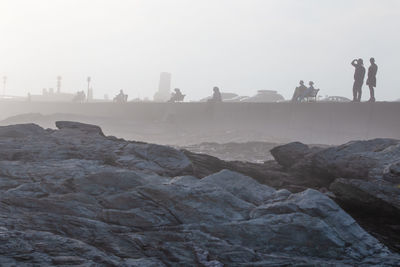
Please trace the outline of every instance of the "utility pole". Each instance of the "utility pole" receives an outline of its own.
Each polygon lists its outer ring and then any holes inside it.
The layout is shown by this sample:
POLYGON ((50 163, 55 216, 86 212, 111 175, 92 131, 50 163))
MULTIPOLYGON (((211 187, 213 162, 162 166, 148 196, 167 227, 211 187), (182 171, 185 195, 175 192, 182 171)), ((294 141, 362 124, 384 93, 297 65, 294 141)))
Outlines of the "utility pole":
POLYGON ((57 93, 60 94, 61 92, 61 83, 62 77, 61 76, 57 76, 57 93))
POLYGON ((89 75, 87 78, 88 87, 87 88, 87 103, 89 100, 89 96, 90 86, 91 78, 89 75))
POLYGON ((3 76, 3 98, 5 95, 6 89, 7 79, 8 77, 7 76, 3 76))

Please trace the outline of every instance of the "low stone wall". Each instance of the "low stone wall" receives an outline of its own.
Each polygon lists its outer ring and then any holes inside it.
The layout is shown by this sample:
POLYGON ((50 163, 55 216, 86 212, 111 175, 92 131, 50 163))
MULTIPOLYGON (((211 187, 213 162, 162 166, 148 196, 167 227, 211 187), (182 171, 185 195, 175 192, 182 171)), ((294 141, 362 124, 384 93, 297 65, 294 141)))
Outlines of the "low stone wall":
POLYGON ((44 115, 59 113, 101 117, 124 121, 139 122, 143 125, 167 124, 174 125, 183 131, 203 131, 208 130, 222 133, 235 131, 243 135, 250 134, 253 139, 266 140, 268 136, 286 141, 295 140, 310 143, 339 144, 351 140, 370 139, 380 137, 400 139, 400 103, 390 102, 366 103, 222 103, 213 105, 209 103, 129 103, 125 104, 105 103, 91 103, 79 104, 75 103, 3 102, 0 106, 0 115, 2 119, 22 113, 40 113, 44 115))

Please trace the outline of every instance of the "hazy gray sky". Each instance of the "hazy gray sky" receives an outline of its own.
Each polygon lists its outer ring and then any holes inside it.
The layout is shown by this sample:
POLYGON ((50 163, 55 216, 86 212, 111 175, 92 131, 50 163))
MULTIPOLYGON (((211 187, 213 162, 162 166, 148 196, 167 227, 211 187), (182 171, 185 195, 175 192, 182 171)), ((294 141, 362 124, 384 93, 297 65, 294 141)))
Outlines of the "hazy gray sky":
MULTIPOLYGON (((106 93, 112 95, 123 89, 132 97, 152 97, 157 88, 160 71, 172 72, 173 87, 178 87, 192 99, 197 99, 210 94, 214 85, 218 85, 224 91, 234 92, 242 95, 252 95, 259 89, 279 90, 287 99, 300 79, 313 80, 323 94, 351 96, 353 69, 350 64, 351 59, 362 57, 366 62, 373 55, 379 65, 377 99, 389 100, 400 98, 400 76, 398 64, 400 56, 400 0, 182 0, 0 0, 0 76, 8 75, 8 94, 25 95, 29 92, 40 93, 42 88, 55 87, 56 75, 62 75, 64 91, 74 92, 85 88, 86 76, 91 75, 96 97, 102 97, 106 93)), ((364 86, 364 97, 368 97, 368 89, 364 86)))

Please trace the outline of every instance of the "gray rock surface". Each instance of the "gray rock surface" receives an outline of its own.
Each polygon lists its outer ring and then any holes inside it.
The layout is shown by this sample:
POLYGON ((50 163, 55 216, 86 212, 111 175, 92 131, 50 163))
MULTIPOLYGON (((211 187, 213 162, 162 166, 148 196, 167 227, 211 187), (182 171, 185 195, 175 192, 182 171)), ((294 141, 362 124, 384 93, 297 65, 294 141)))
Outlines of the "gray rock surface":
POLYGON ((360 221, 370 232, 374 232, 382 240, 389 240, 392 249, 400 251, 400 173, 399 169, 400 163, 400 141, 391 139, 375 139, 366 141, 354 141, 340 146, 323 149, 311 150, 306 146, 294 143, 275 148, 272 152, 279 163, 286 167, 288 172, 299 180, 305 181, 305 186, 314 188, 323 187, 328 188, 334 195, 338 203, 360 221), (290 161, 281 160, 290 157, 290 161))
POLYGON ((304 181, 295 178, 292 174, 286 173, 282 167, 274 161, 267 161, 262 164, 258 163, 235 161, 225 161, 210 155, 194 153, 187 150, 183 150, 183 153, 189 158, 192 163, 193 169, 193 173, 197 178, 202 178, 225 169, 241 173, 255 179, 259 182, 275 188, 283 189, 287 189, 293 192, 300 192, 308 188, 303 185, 304 181))
POLYGON ((131 142, 102 136, 98 131, 86 131, 90 126, 75 124, 75 127, 63 127, 59 130, 44 130, 31 125, 25 132, 26 125, 11 127, 14 132, 30 133, 18 136, 0 135, 0 266, 64 266, 68 265, 89 266, 285 266, 289 265, 344 266, 362 265, 396 266, 400 259, 399 255, 391 252, 382 244, 364 230, 332 200, 322 193, 311 189, 294 194, 285 189, 276 190, 239 173, 226 170, 198 179, 193 176, 193 165, 184 153, 172 148, 148 144, 131 142))
POLYGON ((398 176, 398 165, 400 161, 400 141, 391 139, 374 139, 366 141, 353 141, 340 146, 331 147, 324 149, 311 149, 306 145, 299 143, 292 143, 274 148, 271 152, 278 163, 287 168, 291 172, 296 172, 303 175, 320 176, 325 176, 333 179, 343 177, 349 177, 359 179, 381 179, 386 177, 386 175, 398 176))
POLYGON ((58 129, 72 129, 77 130, 90 134, 98 134, 102 136, 104 136, 104 135, 100 127, 99 126, 82 123, 78 122, 66 121, 57 121, 55 124, 58 129))
POLYGON ((308 154, 311 152, 309 147, 306 145, 299 142, 294 142, 284 145, 275 147, 270 151, 275 160, 281 165, 286 168, 290 168, 302 159, 308 154))

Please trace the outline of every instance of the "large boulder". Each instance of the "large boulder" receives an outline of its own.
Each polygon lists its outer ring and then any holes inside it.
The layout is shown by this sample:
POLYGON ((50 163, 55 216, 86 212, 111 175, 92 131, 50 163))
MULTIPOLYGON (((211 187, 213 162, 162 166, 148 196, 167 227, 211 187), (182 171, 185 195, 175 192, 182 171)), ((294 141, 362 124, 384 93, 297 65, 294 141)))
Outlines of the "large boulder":
POLYGON ((225 169, 241 173, 251 177, 261 183, 275 188, 286 189, 290 190, 292 192, 299 192, 308 188, 304 186, 304 181, 298 180, 294 176, 283 171, 282 167, 278 165, 275 161, 267 161, 263 163, 259 163, 235 161, 225 161, 210 155, 191 152, 187 150, 183 150, 183 152, 189 159, 192 165, 193 175, 199 178, 203 178, 207 176, 225 169))
POLYGON ((392 253, 363 229, 333 201, 323 194, 314 190, 307 190, 301 193, 293 194, 286 190, 276 190, 258 183, 251 178, 231 171, 223 171, 200 180, 189 176, 178 177, 171 179, 126 171, 123 175, 109 173, 110 179, 116 180, 116 185, 106 180, 107 173, 92 174, 79 178, 67 179, 62 175, 58 178, 43 177, 45 181, 33 187, 29 181, 21 182, 26 192, 22 195, 15 190, 2 191, 0 215, 4 218, 0 224, 0 229, 5 242, 0 243, 0 261, 2 265, 38 262, 41 266, 90 264, 100 266, 129 266, 134 263, 148 265, 177 265, 192 266, 202 262, 204 266, 273 265, 339 265, 370 264, 395 266, 400 259, 399 255, 392 253), (27 191, 37 192, 41 188, 49 194, 38 196, 27 191))
POLYGON ((400 229, 399 225, 400 217, 400 189, 398 185, 382 180, 374 180, 376 181, 357 179, 338 178, 330 185, 329 190, 335 194, 335 200, 360 223, 363 227, 388 246, 395 251, 400 251, 400 229))
MULTIPOLYGON (((374 139, 365 141, 355 141, 339 146, 303 153, 292 153, 293 149, 287 149, 294 145, 283 146, 275 149, 276 160, 287 168, 288 172, 299 180, 305 181, 305 186, 316 188, 328 188, 333 194, 336 201, 369 230, 394 249, 400 251, 400 246, 396 245, 400 240, 400 235, 398 229, 398 221, 400 217, 400 173, 399 169, 400 155, 400 141, 391 139, 374 139), (290 165, 282 161, 282 158, 291 158, 290 165), (370 217, 379 219, 375 223, 371 223, 370 217)), ((297 143, 294 147, 303 147, 297 143)), ((304 152, 308 150, 303 148, 304 152)))
POLYGON ((108 266, 244 266, 330 265, 343 266, 363 265, 396 266, 400 258, 367 232, 332 200, 322 193, 311 189, 294 194, 285 189, 276 190, 240 173, 226 170, 206 175, 201 180, 191 175, 196 170, 185 154, 172 148, 105 137, 97 133, 90 133, 72 128, 63 128, 55 131, 42 131, 18 138, 0 137, 0 266, 53 266, 57 265, 108 266))
POLYGON ((339 146, 331 147, 314 151, 309 150, 300 144, 283 146, 274 148, 276 160, 285 167, 289 167, 291 172, 298 172, 304 175, 316 175, 334 178, 347 177, 351 178, 364 179, 373 178, 382 179, 390 166, 394 166, 391 171, 393 175, 396 175, 396 169, 393 164, 397 164, 400 160, 400 141, 391 139, 374 139, 365 141, 355 141, 339 146), (282 158, 290 158, 290 165, 282 161, 282 158), (293 146, 300 149, 288 149, 293 146), (304 173, 305 168, 310 173, 304 173), (280 152, 278 155, 276 151, 280 152))
MULTIPOLYGON (((31 124, 27 125, 17 125, 4 127, 0 127, 0 138, 3 138, 0 151, 0 161, 9 161, 9 169, 13 167, 16 161, 23 161, 27 163, 21 167, 28 166, 35 161, 42 165, 38 169, 42 169, 49 164, 71 160, 79 160, 81 164, 86 164, 94 168, 100 163, 107 166, 122 167, 132 170, 143 170, 149 173, 156 173, 162 175, 174 175, 192 173, 192 165, 188 158, 180 151, 171 147, 135 142, 126 141, 122 139, 110 138, 104 136, 100 127, 76 122, 56 122, 60 130, 46 130, 36 125, 31 124), (1 136, 2 130, 4 135, 1 136)), ((11 171, 18 171, 18 166, 11 171)))
POLYGON ((385 180, 391 183, 400 183, 400 141, 391 139, 374 139, 366 141, 354 141, 340 146, 323 149, 315 150, 308 149, 307 146, 297 143, 293 143, 275 148, 271 151, 278 163, 287 168, 288 172, 299 178, 303 178, 323 181, 326 187, 335 179, 340 178, 359 179, 371 181, 380 180, 385 180))
POLYGON ((299 142, 294 142, 284 145, 278 146, 270 150, 270 151, 272 155, 279 164, 286 168, 290 168, 291 167, 301 160, 308 154, 310 153, 310 148, 306 145, 299 142))
POLYGON ((68 121, 57 121, 55 124, 58 129, 70 129, 77 130, 90 134, 98 134, 102 136, 104 136, 104 135, 100 127, 95 125, 87 124, 78 122, 68 121))
POLYGON ((29 136, 36 135, 43 135, 45 131, 44 129, 39 126, 35 124, 30 123, 28 124, 23 124, 4 126, 0 126, 0 138, 25 138, 29 136))

